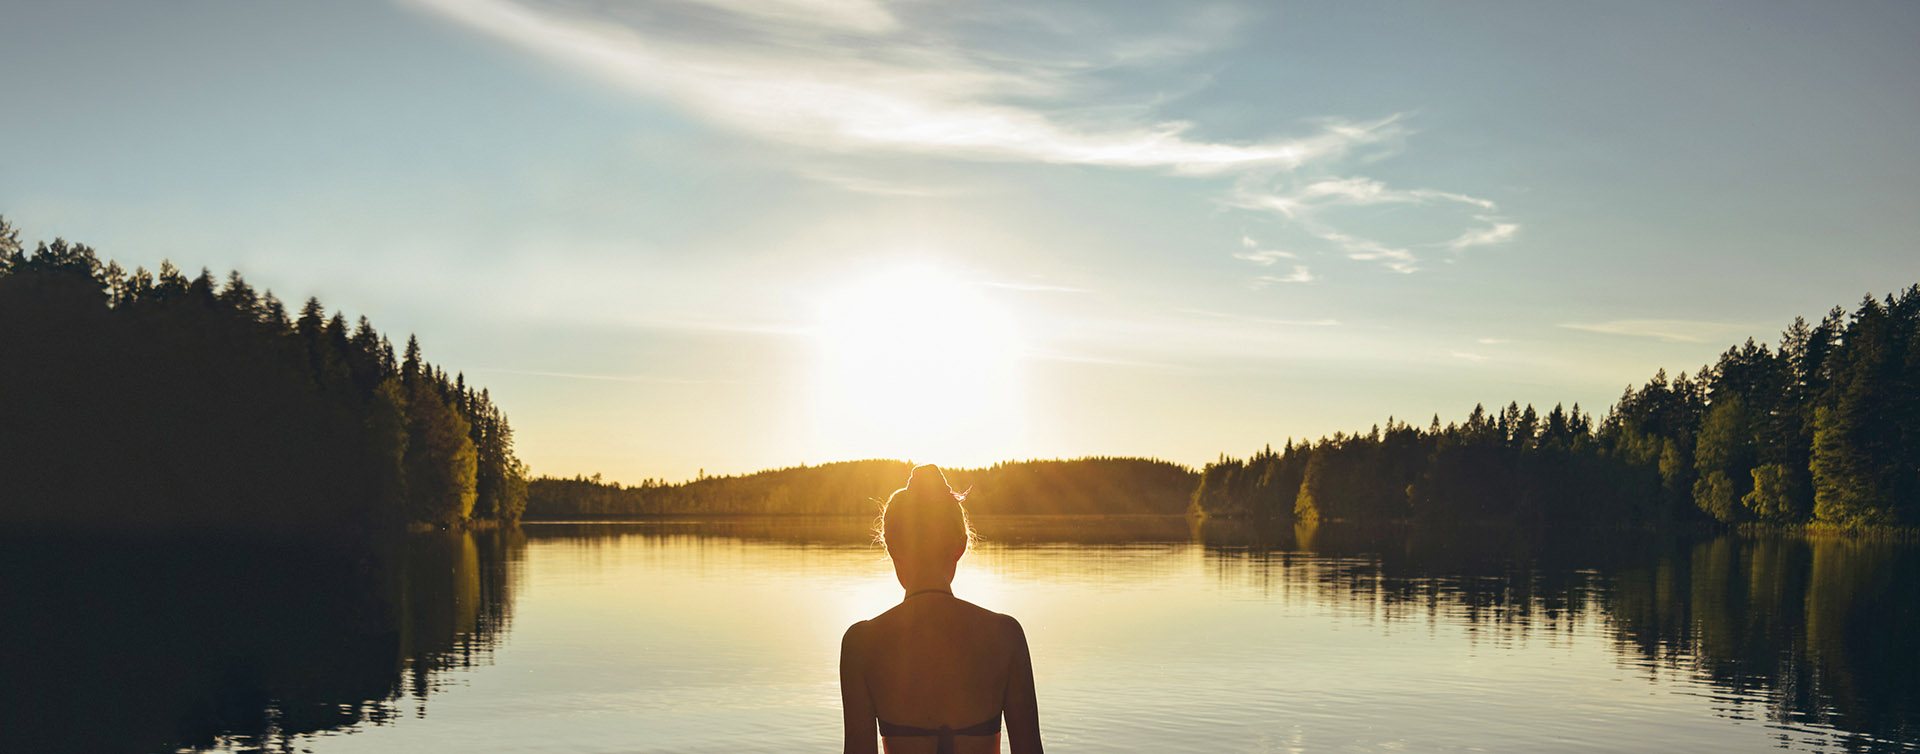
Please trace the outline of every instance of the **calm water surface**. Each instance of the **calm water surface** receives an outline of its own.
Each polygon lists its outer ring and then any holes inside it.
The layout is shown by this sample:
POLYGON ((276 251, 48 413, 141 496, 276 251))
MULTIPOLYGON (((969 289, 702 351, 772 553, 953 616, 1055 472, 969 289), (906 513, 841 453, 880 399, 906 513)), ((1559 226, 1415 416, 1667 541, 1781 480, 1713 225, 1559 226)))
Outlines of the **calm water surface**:
MULTIPOLYGON (((1021 619, 1034 651, 1044 733, 1051 752, 1166 751, 1918 751, 1920 550, 1908 545, 1794 539, 1633 535, 1527 536, 1485 529, 1450 535, 1379 529, 1258 530, 1161 518, 980 521, 989 541, 963 560, 955 595, 1021 619)), ((837 657, 841 631, 900 599, 888 564, 857 521, 753 520, 606 525, 528 524, 522 533, 426 538, 387 560, 291 579, 242 555, 181 565, 147 552, 133 605, 117 604, 85 570, 6 582, 10 605, 30 605, 48 628, 9 641, 64 651, 74 643, 116 643, 78 660, 13 656, 31 670, 7 685, 16 741, 40 750, 292 749, 319 752, 777 752, 838 750, 837 657)))

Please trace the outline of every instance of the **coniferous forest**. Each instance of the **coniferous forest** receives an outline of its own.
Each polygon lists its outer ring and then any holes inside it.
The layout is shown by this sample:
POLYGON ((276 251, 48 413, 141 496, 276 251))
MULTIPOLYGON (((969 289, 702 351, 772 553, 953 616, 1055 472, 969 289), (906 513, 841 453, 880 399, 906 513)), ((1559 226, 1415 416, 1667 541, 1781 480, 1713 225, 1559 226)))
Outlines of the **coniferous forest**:
POLYGON ((401 353, 363 317, 354 324, 311 297, 294 314, 270 292, 257 292, 235 271, 219 282, 208 270, 191 279, 166 262, 156 274, 102 261, 92 248, 59 240, 25 251, 17 230, 0 220, 0 447, 0 517, 10 526, 364 532, 415 524, 442 526, 517 521, 526 502, 525 467, 514 454, 511 427, 488 393, 425 361, 411 337, 401 353))
POLYGON ((1194 506, 1206 514, 1265 518, 1452 521, 1656 525, 1693 520, 1727 523, 1816 524, 1843 528, 1920 525, 1920 285, 1881 299, 1868 295, 1850 315, 1837 306, 1816 325, 1797 317, 1773 348, 1752 341, 1727 350, 1715 363, 1670 379, 1663 369, 1638 390, 1630 387, 1598 424, 1588 412, 1556 406, 1546 414, 1511 403, 1494 413, 1477 406, 1464 423, 1441 424, 1437 414, 1425 429, 1391 419, 1369 431, 1264 449, 1245 460, 1224 457, 1204 467, 1194 506))
MULTIPOLYGON (((10 497, 0 514, 11 525, 343 530, 516 521, 530 505, 525 466, 514 456, 511 427, 488 393, 425 361, 412 337, 400 351, 363 316, 355 325, 311 298, 294 314, 270 292, 257 292, 237 273, 188 277, 166 262, 156 274, 104 261, 88 246, 57 240, 26 251, 15 228, 0 222, 0 486, 10 497)), ((1579 407, 1475 409, 1463 422, 1417 426, 1391 418, 1370 430, 1265 448, 1245 460, 1223 456, 1198 472, 1161 460, 1118 458, 1018 462, 948 473, 957 488, 976 488, 970 507, 981 513, 1178 513, 1257 518, 1658 526, 1686 522, 1817 524, 1845 528, 1920 525, 1920 285, 1880 298, 1867 295, 1851 314, 1837 307, 1815 325, 1797 318, 1773 347, 1749 340, 1692 373, 1669 378, 1664 369, 1597 419, 1579 407)), ((859 461, 628 487, 583 477, 534 480, 530 515, 553 518, 703 513, 866 513, 905 477, 899 461, 859 461)))

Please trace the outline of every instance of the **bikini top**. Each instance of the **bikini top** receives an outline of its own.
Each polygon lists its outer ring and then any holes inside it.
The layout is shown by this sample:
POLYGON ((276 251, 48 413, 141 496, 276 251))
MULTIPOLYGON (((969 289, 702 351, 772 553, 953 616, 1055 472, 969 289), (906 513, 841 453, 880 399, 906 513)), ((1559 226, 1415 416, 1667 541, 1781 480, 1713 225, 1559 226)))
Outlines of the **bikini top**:
POLYGON ((933 729, 894 724, 883 720, 877 720, 880 734, 887 737, 910 737, 937 736, 937 754, 955 754, 955 735, 982 736, 997 735, 1001 730, 1001 715, 997 713, 988 720, 963 728, 956 729, 945 725, 933 729))
MULTIPOLYGON (((916 737, 937 736, 937 754, 955 754, 955 735, 980 736, 998 735, 1001 731, 1001 715, 997 713, 987 720, 970 726, 956 729, 945 725, 935 728, 925 728, 895 724, 877 718, 879 733, 887 737, 916 737)), ((952 595, 947 590, 935 589, 923 589, 907 595, 906 599, 925 593, 934 592, 952 595)))

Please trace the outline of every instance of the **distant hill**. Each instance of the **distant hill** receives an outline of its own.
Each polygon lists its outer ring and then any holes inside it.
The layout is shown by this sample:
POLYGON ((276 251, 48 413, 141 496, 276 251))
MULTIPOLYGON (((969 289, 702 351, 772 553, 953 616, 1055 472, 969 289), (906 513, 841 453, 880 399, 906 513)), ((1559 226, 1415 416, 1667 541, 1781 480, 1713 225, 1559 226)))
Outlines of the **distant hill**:
MULTIPOLYGON (((871 515, 878 511, 878 503, 906 483, 910 465, 897 460, 862 460, 763 471, 739 476, 705 477, 679 484, 644 483, 635 487, 603 482, 596 477, 536 478, 529 485, 528 521, 685 514, 782 514, 871 515)), ((1094 457, 1077 459, 1006 462, 982 469, 945 469, 946 476, 955 489, 970 492, 965 505, 974 514, 1181 514, 1186 511, 1199 476, 1186 466, 1154 459, 1094 457)))

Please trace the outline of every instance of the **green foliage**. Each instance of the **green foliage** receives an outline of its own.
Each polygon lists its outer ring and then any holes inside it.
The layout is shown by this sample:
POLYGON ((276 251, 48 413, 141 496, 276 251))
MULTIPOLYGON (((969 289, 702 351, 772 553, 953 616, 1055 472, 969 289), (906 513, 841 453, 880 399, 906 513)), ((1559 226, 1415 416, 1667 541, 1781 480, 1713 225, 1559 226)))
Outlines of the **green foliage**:
POLYGON ((7 492, 0 519, 14 525, 209 528, 368 531, 412 521, 452 525, 468 521, 485 478, 490 505, 482 516, 512 521, 523 499, 525 468, 512 454, 510 429, 491 403, 413 357, 411 380, 395 365, 391 347, 363 317, 350 333, 345 317, 309 298, 292 322, 277 296, 256 291, 235 271, 222 286, 210 271, 190 280, 166 262, 157 277, 100 261, 91 248, 58 240, 25 254, 12 227, 0 219, 0 403, 0 489, 7 492))
POLYGON ((414 521, 451 526, 465 521, 472 510, 476 499, 475 483, 477 456, 470 434, 471 426, 441 395, 430 380, 416 379, 410 392, 407 408, 407 449, 404 460, 407 473, 409 518, 414 521))
POLYGON ((1739 521, 1745 511, 1738 502, 1750 491, 1750 486, 1736 483, 1749 480, 1753 464, 1754 428, 1742 399, 1735 393, 1713 403, 1706 416, 1698 433, 1694 462, 1697 475, 1693 490, 1693 501, 1699 508, 1724 524, 1739 521))
POLYGON ((1740 500, 1751 515, 1763 521, 1775 523, 1784 523, 1802 520, 1804 512, 1798 502, 1796 494, 1799 487, 1799 482, 1790 468, 1781 464, 1767 464, 1754 468, 1751 473, 1752 489, 1740 500))
POLYGON ((1750 340, 1726 351, 1714 365, 1669 379, 1664 369, 1639 389, 1629 387, 1597 427, 1575 407, 1570 413, 1557 406, 1545 415, 1512 403, 1494 413, 1478 405, 1463 423, 1442 426, 1437 415, 1425 431, 1388 420, 1387 429, 1287 445, 1282 453, 1265 450, 1244 460, 1224 456, 1202 469, 1192 508, 1207 515, 1282 518, 1290 511, 1299 521, 1394 519, 1655 524, 1706 519, 1729 523, 1751 518, 1783 525, 1816 522, 1847 526, 1920 523, 1920 285, 1881 300, 1868 297, 1850 318, 1836 307, 1816 327, 1796 318, 1774 350, 1750 340))
POLYGON ((1695 503, 1704 511, 1719 521, 1726 523, 1737 521, 1741 516, 1740 496, 1736 494, 1735 486, 1724 470, 1714 470, 1700 477, 1695 483, 1694 494, 1695 503))

